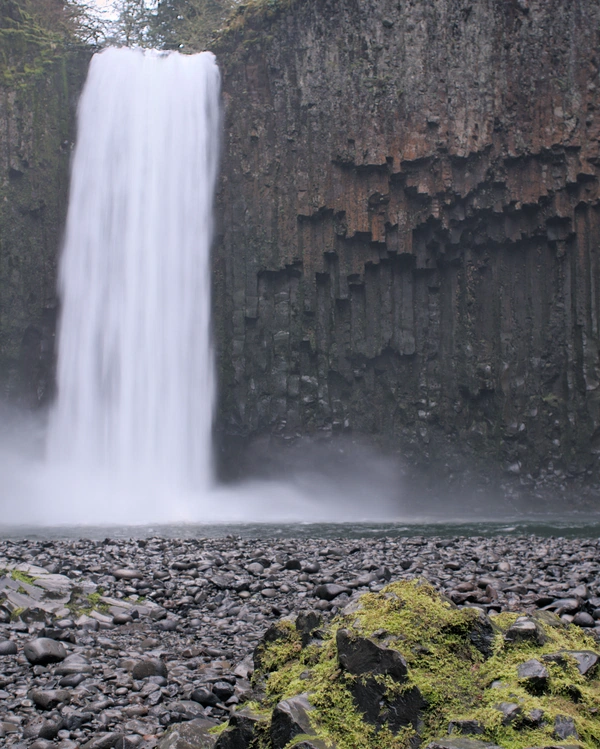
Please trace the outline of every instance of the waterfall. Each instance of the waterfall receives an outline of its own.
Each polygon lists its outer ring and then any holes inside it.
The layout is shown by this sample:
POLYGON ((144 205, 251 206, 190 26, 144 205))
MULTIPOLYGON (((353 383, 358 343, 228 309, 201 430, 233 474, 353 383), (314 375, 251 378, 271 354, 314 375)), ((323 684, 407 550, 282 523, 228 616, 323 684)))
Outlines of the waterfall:
POLYGON ((61 310, 57 380, 59 396, 49 421, 48 460, 104 472, 112 477, 134 478, 138 476, 166 487, 197 490, 210 486, 212 476, 211 435, 214 400, 214 382, 210 322, 210 256, 213 199, 219 150, 219 71, 212 53, 194 55, 125 49, 107 49, 93 57, 78 112, 78 136, 74 156, 65 240, 59 275, 61 310))

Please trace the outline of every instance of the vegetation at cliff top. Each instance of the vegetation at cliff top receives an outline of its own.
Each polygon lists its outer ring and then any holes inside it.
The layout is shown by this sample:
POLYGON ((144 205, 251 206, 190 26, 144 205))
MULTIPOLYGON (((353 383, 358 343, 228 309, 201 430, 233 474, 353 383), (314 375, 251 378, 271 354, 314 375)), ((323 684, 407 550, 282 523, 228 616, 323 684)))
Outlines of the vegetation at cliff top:
POLYGON ((207 49, 220 34, 236 31, 244 27, 248 19, 274 13, 290 5, 291 0, 113 0, 114 19, 105 28, 105 43, 120 44, 186 52, 191 53, 207 49))
POLYGON ((13 84, 32 75, 42 74, 71 46, 83 44, 96 46, 115 45, 138 46, 193 53, 208 48, 219 34, 237 31, 244 27, 248 20, 258 15, 275 13, 289 4, 290 0, 168 0, 112 0, 112 14, 103 15, 94 5, 83 0, 4 0, 0 13, 0 79, 13 84))
POLYGON ((0 10, 0 81, 14 85, 32 76, 43 74, 59 59, 63 56, 66 47, 97 42, 101 36, 101 32, 87 6, 74 0, 4 0, 0 10))
POLYGON ((185 52, 195 52, 207 49, 216 31, 222 28, 229 16, 238 4, 240 0, 114 0, 115 19, 110 25, 107 35, 107 42, 169 50, 177 50, 185 52))

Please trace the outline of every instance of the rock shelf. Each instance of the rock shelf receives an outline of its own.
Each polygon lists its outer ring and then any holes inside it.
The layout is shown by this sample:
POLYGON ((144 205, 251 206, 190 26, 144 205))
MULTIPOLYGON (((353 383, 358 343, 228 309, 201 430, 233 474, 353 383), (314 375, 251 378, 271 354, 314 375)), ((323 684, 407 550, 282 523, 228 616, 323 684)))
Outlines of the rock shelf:
MULTIPOLYGON (((274 621, 304 611, 317 611, 326 621, 367 592, 379 592, 391 581, 425 578, 458 606, 479 607, 492 618, 501 612, 550 612, 600 639, 600 541, 537 537, 348 539, 242 539, 230 536, 222 539, 63 541, 0 541, 0 739, 5 747, 77 749, 153 749, 170 726, 199 720, 223 724, 238 707, 254 696, 252 652, 274 621)), ((543 680, 548 663, 525 664, 532 679, 543 680)), ((516 639, 537 635, 516 623, 507 636, 516 639)), ((595 667, 583 659, 581 669, 595 667)))

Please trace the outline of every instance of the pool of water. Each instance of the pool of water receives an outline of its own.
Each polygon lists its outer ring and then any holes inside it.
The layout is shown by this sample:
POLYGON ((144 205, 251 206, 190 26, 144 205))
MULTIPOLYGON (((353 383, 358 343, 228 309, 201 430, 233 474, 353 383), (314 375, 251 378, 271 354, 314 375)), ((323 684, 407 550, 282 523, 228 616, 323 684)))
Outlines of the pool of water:
POLYGON ((592 516, 506 518, 501 521, 470 521, 458 520, 454 522, 422 519, 408 522, 371 523, 367 522, 331 523, 233 523, 211 524, 182 523, 142 525, 36 526, 0 526, 0 538, 15 540, 23 539, 42 540, 73 540, 81 538, 100 540, 107 538, 119 539, 156 537, 173 538, 217 538, 232 535, 244 538, 297 538, 301 539, 320 538, 357 538, 434 536, 445 537, 468 536, 529 536, 580 538, 600 538, 600 514, 592 516))

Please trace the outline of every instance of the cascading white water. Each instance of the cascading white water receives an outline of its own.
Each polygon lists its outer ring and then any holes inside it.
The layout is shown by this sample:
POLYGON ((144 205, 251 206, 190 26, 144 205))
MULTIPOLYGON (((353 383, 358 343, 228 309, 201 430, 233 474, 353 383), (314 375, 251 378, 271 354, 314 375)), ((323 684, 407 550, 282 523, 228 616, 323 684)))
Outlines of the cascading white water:
POLYGON ((211 479, 211 435, 214 393, 210 324, 210 277, 209 256, 212 232, 212 207, 219 149, 219 71, 212 53, 193 55, 124 49, 107 49, 93 58, 80 104, 65 241, 60 270, 61 316, 57 381, 58 399, 49 424, 48 452, 51 463, 63 462, 105 471, 114 477, 137 478, 180 489, 207 487, 211 479))

